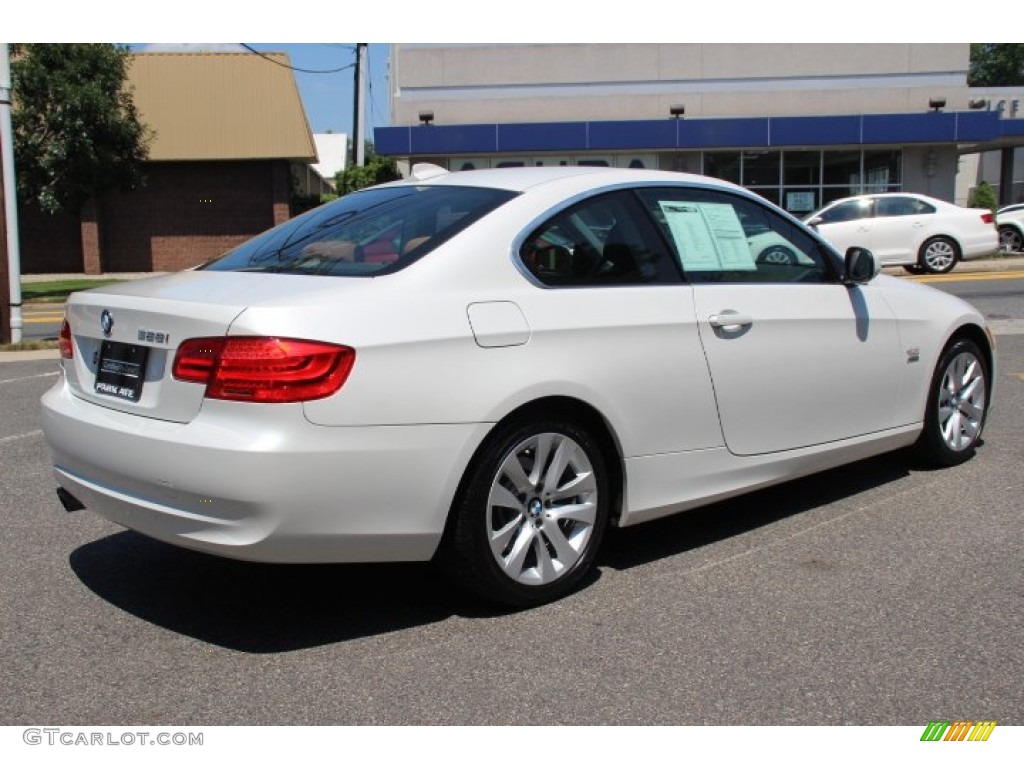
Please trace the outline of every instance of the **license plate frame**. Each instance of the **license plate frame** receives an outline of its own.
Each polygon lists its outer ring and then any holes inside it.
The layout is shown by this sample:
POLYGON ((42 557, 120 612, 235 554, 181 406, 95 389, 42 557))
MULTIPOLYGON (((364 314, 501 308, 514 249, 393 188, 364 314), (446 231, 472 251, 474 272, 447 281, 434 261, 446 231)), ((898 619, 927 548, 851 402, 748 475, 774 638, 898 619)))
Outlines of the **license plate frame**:
POLYGON ((97 365, 94 389, 96 393, 132 402, 138 402, 141 397, 145 378, 146 364, 148 359, 149 347, 133 344, 104 340, 101 347, 97 365))

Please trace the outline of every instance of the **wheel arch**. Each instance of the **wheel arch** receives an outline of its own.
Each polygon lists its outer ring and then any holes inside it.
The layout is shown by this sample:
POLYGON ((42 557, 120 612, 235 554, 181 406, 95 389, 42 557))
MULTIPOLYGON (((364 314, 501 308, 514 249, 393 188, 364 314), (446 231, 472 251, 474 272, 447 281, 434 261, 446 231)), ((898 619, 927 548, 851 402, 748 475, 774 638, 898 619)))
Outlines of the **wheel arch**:
POLYGON ((962 339, 967 339, 973 341, 985 355, 985 363, 989 374, 987 378, 987 395, 991 405, 996 376, 996 362, 993 341, 984 328, 974 323, 964 323, 956 328, 949 336, 941 349, 937 359, 941 360, 942 356, 953 344, 962 339))
POLYGON ((610 522, 615 526, 620 518, 625 492, 625 468, 621 444, 613 428, 601 412, 591 404, 577 398, 566 396, 544 396, 520 405, 494 424, 480 442, 464 468, 447 514, 442 540, 450 537, 455 517, 452 513, 466 492, 473 470, 494 435, 513 421, 529 418, 559 417, 569 419, 590 430, 600 446, 609 474, 611 493, 610 522))

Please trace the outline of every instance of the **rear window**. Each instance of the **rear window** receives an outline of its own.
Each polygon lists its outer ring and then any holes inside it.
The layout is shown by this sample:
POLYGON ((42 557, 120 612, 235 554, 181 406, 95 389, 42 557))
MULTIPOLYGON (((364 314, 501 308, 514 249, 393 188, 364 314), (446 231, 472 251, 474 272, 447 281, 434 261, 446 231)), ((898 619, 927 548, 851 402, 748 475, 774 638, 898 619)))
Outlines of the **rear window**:
POLYGON ((447 186, 401 186, 369 189, 353 193, 282 224, 246 242, 200 268, 213 271, 245 271, 344 276, 376 275, 397 271, 425 255, 440 244, 513 197, 516 193, 494 189, 447 186))

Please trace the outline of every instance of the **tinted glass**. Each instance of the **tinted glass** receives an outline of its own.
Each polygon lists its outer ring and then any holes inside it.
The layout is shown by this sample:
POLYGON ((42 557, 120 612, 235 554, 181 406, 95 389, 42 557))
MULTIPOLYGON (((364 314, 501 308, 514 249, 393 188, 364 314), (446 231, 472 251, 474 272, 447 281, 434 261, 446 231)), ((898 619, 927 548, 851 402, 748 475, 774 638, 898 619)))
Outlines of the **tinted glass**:
POLYGON ((935 212, 934 207, 918 199, 907 197, 880 197, 875 200, 875 216, 880 217, 886 217, 909 216, 935 212))
POLYGON ((514 196, 512 192, 491 189, 447 186, 400 186, 369 189, 353 193, 281 225, 243 244, 202 268, 214 271, 246 271, 345 276, 361 276, 396 271, 418 259, 452 236, 514 196))
POLYGON ((654 231, 635 198, 627 192, 617 192, 588 199, 558 214, 528 235, 519 252, 524 266, 542 283, 552 286, 589 286, 625 284, 679 282, 679 274, 664 244, 654 231))
POLYGON ((853 200, 838 204, 827 210, 814 215, 809 218, 820 218, 823 224, 851 221, 871 217, 871 200, 865 199, 860 200, 853 200))

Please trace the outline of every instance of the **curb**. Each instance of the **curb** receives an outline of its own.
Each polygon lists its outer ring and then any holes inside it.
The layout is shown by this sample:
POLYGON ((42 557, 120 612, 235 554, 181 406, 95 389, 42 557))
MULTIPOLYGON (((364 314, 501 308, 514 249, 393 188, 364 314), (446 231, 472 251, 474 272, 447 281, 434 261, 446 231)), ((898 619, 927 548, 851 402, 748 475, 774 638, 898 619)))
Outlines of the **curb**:
POLYGON ((48 360, 60 360, 60 354, 58 349, 48 349, 46 350, 35 350, 0 352, 0 363, 48 360))

